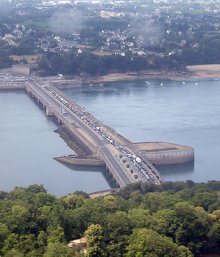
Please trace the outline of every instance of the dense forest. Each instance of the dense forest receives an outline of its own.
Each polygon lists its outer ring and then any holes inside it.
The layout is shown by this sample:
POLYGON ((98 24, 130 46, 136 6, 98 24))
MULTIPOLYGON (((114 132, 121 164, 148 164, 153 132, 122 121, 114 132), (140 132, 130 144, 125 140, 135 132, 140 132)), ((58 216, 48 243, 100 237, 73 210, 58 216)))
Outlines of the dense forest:
POLYGON ((49 257, 61 256, 115 257, 119 256, 134 257, 183 257, 197 256, 208 253, 220 253, 220 182, 212 182, 195 184, 191 181, 174 183, 168 182, 160 186, 140 183, 130 185, 120 191, 116 191, 109 195, 91 199, 86 193, 78 192, 59 198, 47 193, 44 187, 40 185, 32 185, 25 188, 17 187, 10 192, 0 191, 0 256, 9 257, 36 257, 40 256, 49 257), (68 241, 86 236, 87 240, 87 253, 81 253, 67 246, 68 241))
POLYGON ((129 51, 125 53, 125 56, 113 54, 109 56, 100 56, 93 54, 89 52, 84 52, 78 55, 76 51, 73 50, 69 53, 55 53, 49 52, 43 55, 39 62, 39 69, 41 75, 56 75, 60 73, 62 74, 83 75, 81 74, 90 75, 103 75, 112 72, 120 72, 122 73, 131 71, 138 72, 145 70, 162 70, 160 69, 172 70, 172 71, 184 69, 183 65, 175 59, 168 57, 163 58, 154 56, 144 57, 136 55, 132 55, 129 51))

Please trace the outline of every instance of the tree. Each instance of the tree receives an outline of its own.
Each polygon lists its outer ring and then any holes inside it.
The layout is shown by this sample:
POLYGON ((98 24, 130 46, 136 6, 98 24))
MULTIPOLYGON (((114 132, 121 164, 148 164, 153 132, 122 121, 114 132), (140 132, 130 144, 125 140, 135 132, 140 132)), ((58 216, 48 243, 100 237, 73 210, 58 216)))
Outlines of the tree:
POLYGON ((65 239, 64 236, 64 232, 62 227, 56 227, 58 228, 49 229, 48 242, 51 243, 64 243, 65 239))
POLYGON ((45 250, 47 243, 47 236, 46 232, 42 231, 41 230, 39 234, 38 235, 37 242, 36 246, 37 245, 38 250, 42 255, 45 251, 45 250))
POLYGON ((106 210, 111 212, 117 209, 117 200, 115 196, 111 195, 108 195, 104 197, 103 201, 104 207, 105 205, 106 210))
POLYGON ((93 224, 89 226, 85 233, 85 236, 87 240, 87 256, 90 257, 102 257, 106 256, 105 253, 105 249, 103 239, 103 230, 101 226, 97 224, 93 224))
POLYGON ((119 211, 118 212, 111 214, 109 214, 106 220, 105 230, 104 233, 105 239, 107 246, 106 248, 109 255, 110 256, 124 256, 127 244, 128 238, 128 237, 132 232, 132 228, 130 219, 128 217, 127 213, 119 211))
POLYGON ((15 229, 17 231, 24 231, 25 228, 27 224, 29 216, 29 213, 27 208, 23 206, 18 205, 14 205, 12 208, 12 214, 10 218, 11 224, 11 228, 15 229))
POLYGON ((219 250, 220 242, 220 224, 218 222, 214 222, 211 227, 207 235, 209 239, 209 248, 211 251, 215 250, 219 250))
POLYGON ((203 208, 199 207, 194 207, 188 203, 186 202, 180 202, 175 205, 175 210, 177 214, 178 222, 178 226, 175 233, 175 240, 181 244, 188 246, 193 252, 199 253, 204 247, 205 243, 207 240, 207 234, 209 230, 211 224, 211 220, 208 215, 203 208))
POLYGON ((13 249, 9 251, 3 256, 6 257, 16 257, 14 256, 19 257, 25 257, 20 251, 13 249))
POLYGON ((82 193, 76 193, 60 199, 46 193, 44 187, 35 185, 25 188, 18 187, 9 193, 2 193, 0 197, 0 255, 10 257, 36 257, 71 256, 83 256, 83 253, 77 253, 65 246, 67 241, 81 237, 85 233, 88 240, 88 256, 125 257, 135 256, 169 257, 176 256, 181 257, 192 256, 189 250, 198 255, 205 253, 220 253, 220 217, 219 202, 220 182, 202 183, 198 184, 180 182, 176 183, 172 182, 157 186, 144 183, 131 184, 120 191, 110 195, 93 199, 82 193), (215 210, 210 213, 210 206, 215 210))
POLYGON ((170 209, 165 209, 157 212, 154 216, 155 223, 154 228, 159 234, 162 234, 173 238, 174 240, 175 238, 175 233, 179 225, 177 215, 175 211, 170 209))
POLYGON ((4 241, 10 233, 9 229, 8 229, 7 225, 3 224, 0 223, 0 248, 1 250, 4 241))
POLYGON ((23 254, 25 255, 23 256, 28 256, 28 254, 32 252, 32 253, 35 252, 36 242, 36 237, 35 239, 34 235, 30 234, 31 235, 21 235, 19 238, 19 240, 16 250, 18 250, 23 254))
POLYGON ((31 193, 36 194, 41 192, 42 193, 47 193, 47 192, 43 185, 40 185, 35 184, 28 186, 26 190, 26 191, 31 193))
POLYGON ((129 244, 127 248, 128 253, 127 251, 126 257, 146 257, 144 256, 159 257, 191 257, 193 256, 189 249, 183 246, 178 246, 177 244, 173 243, 172 239, 169 238, 164 236, 159 235, 158 233, 152 230, 146 229, 135 229, 132 234, 129 238, 129 244))
POLYGON ((84 204, 85 198, 86 200, 85 196, 81 195, 73 194, 66 196, 63 200, 65 204, 66 204, 68 208, 73 209, 81 207, 84 204))
POLYGON ((2 253, 5 254, 10 251, 17 248, 19 242, 18 239, 18 235, 13 233, 11 233, 5 240, 3 244, 2 253))
POLYGON ((74 253, 75 253, 73 249, 63 244, 59 243, 49 243, 46 250, 45 255, 44 253, 43 257, 71 257, 75 256, 74 253))
POLYGON ((132 227, 137 228, 149 228, 152 222, 152 217, 149 212, 150 211, 140 208, 136 209, 133 209, 129 210, 128 214, 128 218, 129 218, 132 225, 132 227))

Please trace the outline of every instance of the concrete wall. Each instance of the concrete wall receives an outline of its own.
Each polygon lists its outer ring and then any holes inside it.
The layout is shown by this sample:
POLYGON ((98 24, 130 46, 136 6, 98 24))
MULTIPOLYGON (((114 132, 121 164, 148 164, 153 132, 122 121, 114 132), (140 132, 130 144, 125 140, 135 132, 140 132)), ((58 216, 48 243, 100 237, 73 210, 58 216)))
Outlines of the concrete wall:
POLYGON ((74 165, 81 166, 87 166, 104 167, 105 165, 105 163, 103 161, 95 159, 83 159, 75 157, 71 158, 72 157, 55 157, 54 159, 61 162, 74 165))
POLYGON ((82 87, 82 79, 78 78, 74 79, 51 79, 50 82, 52 85, 59 89, 66 89, 71 88, 82 87))
POLYGON ((187 150, 185 151, 174 151, 166 152, 148 153, 142 153, 141 155, 142 157, 147 159, 148 160, 153 164, 158 165, 163 165, 182 164, 192 162, 194 161, 194 151, 192 150, 187 150))
POLYGON ((0 82, 0 90, 2 89, 6 90, 4 89, 25 89, 25 87, 24 83, 20 83, 6 82, 0 82))

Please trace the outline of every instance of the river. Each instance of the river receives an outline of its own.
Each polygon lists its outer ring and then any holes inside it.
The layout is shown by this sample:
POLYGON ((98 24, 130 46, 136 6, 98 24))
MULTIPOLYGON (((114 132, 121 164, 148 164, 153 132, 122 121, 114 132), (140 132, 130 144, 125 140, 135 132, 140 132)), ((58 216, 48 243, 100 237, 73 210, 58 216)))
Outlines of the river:
MULTIPOLYGON (((106 83, 104 87, 64 90, 67 95, 103 122, 111 126, 123 135, 135 142, 148 141, 165 141, 193 146, 195 150, 195 164, 179 165, 157 168, 166 181, 192 180, 198 182, 212 180, 220 180, 220 174, 219 170, 220 162, 219 154, 220 150, 220 81, 208 80, 179 82, 173 81, 150 80, 148 84, 143 81, 106 83)), ((39 106, 22 91, 0 91, 0 117, 1 121, 0 132, 0 190, 10 191, 16 186, 25 186, 36 183, 44 185, 48 192, 60 196, 79 190, 91 192, 110 188, 104 177, 102 170, 84 169, 66 166, 54 160, 53 157, 72 153, 65 143, 54 131, 58 127, 52 120, 48 119, 39 106)))
POLYGON ((149 80, 148 82, 141 81, 131 82, 122 82, 106 83, 104 87, 83 88, 75 90, 65 90, 65 93, 97 118, 134 142, 149 141, 164 141, 193 146, 195 150, 195 162, 192 164, 158 167, 161 174, 166 181, 192 180, 198 182, 204 182, 210 180, 220 180, 220 160, 219 156, 220 150, 220 81, 214 80, 203 80, 197 81, 193 80, 184 82, 174 81, 149 80))
POLYGON ((36 183, 43 184, 49 193, 59 196, 63 196, 78 190, 82 190, 86 192, 91 192, 109 188, 108 182, 105 179, 101 170, 95 170, 91 169, 83 170, 79 168, 72 168, 64 165, 54 160, 53 157, 73 153, 63 140, 57 134, 53 132, 57 127, 53 121, 47 118, 43 111, 37 105, 25 92, 15 91, 0 91, 0 121, 1 119, 0 131, 0 190, 10 191, 16 186, 25 186, 36 183))

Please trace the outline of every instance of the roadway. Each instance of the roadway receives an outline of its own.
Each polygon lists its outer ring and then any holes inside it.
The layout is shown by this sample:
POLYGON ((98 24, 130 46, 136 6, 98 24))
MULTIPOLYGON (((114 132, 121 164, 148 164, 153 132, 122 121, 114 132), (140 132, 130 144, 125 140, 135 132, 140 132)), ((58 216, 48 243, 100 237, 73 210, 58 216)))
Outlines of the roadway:
POLYGON ((108 133, 108 129, 91 115, 82 110, 82 108, 71 100, 67 99, 62 93, 47 82, 45 83, 41 80, 33 78, 28 78, 27 87, 31 88, 40 99, 38 100, 43 100, 44 104, 47 103, 47 107, 51 108, 54 115, 62 121, 71 131, 73 128, 73 124, 77 124, 81 129, 85 138, 87 138, 87 144, 93 144, 98 151, 100 156, 106 164, 107 167, 121 188, 133 182, 141 181, 159 184, 163 182, 163 180, 158 172, 150 162, 144 161, 144 162, 132 152, 132 150, 121 145, 121 139, 118 143, 116 138, 124 138, 119 135, 118 137, 112 138, 112 134, 108 133), (95 126, 100 123, 103 128, 103 132, 95 126), (122 159, 125 160, 126 164, 122 163, 122 159), (132 168, 129 169, 125 166, 127 165, 132 168), (123 156, 123 159, 119 158, 123 156))
MULTIPOLYGON (((72 123, 80 124, 79 125, 93 140, 98 147, 98 149, 100 152, 105 163, 108 168, 113 174, 118 184, 122 187, 130 183, 132 183, 131 182, 126 174, 125 174, 123 166, 119 164, 118 160, 112 156, 112 154, 109 150, 107 146, 110 143, 104 142, 106 141, 99 137, 101 136, 98 134, 93 130, 86 124, 76 115, 72 112, 62 103, 55 98, 54 98, 52 94, 51 94, 41 86, 41 82, 36 83, 38 82, 32 80, 31 83, 36 87, 37 87, 38 94, 40 94, 44 99, 46 98, 48 102, 52 107, 53 105, 53 112, 56 112, 59 116, 61 107, 66 110, 65 111, 67 115, 60 117, 66 125, 72 126, 72 123)), ((54 90, 53 89, 50 85, 49 88, 50 90, 54 90)), ((31 88, 35 90, 37 89, 35 88, 31 88)))

